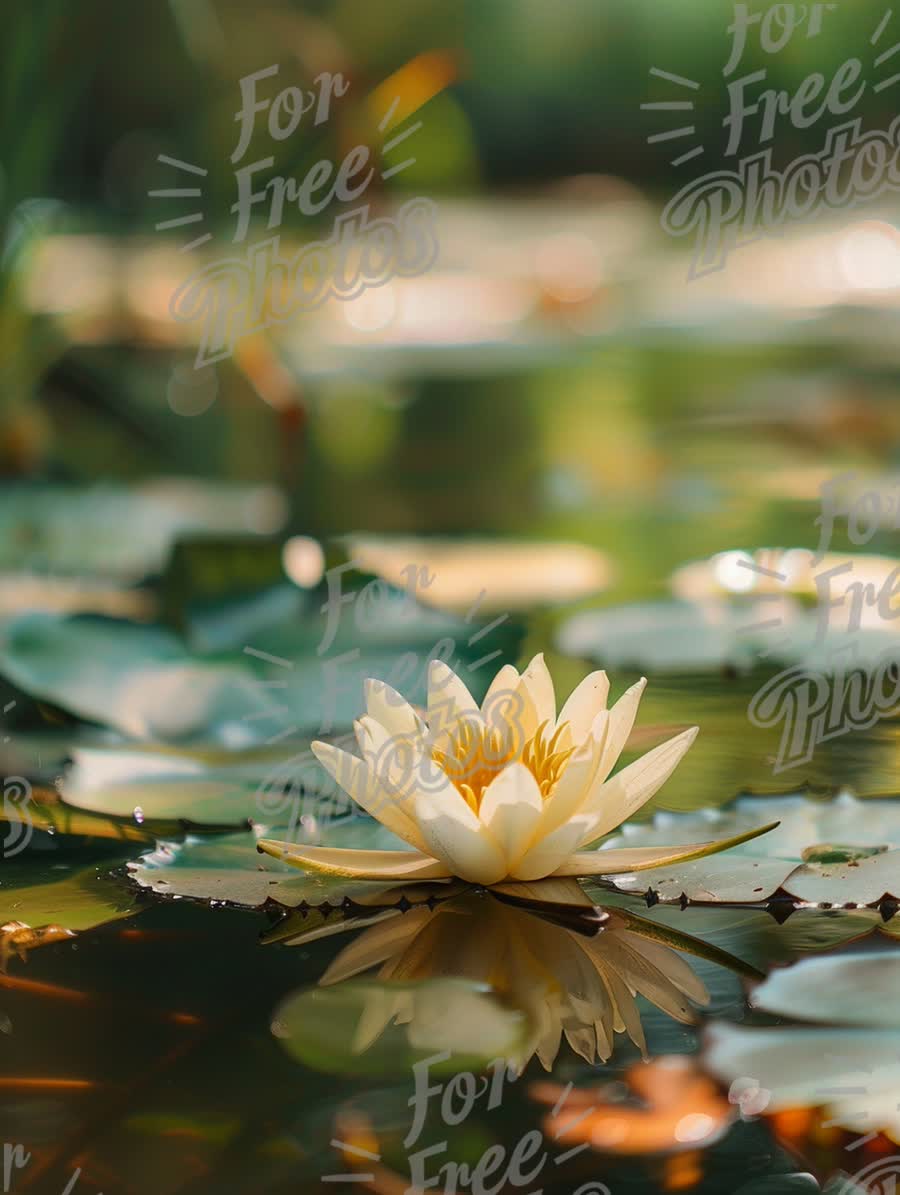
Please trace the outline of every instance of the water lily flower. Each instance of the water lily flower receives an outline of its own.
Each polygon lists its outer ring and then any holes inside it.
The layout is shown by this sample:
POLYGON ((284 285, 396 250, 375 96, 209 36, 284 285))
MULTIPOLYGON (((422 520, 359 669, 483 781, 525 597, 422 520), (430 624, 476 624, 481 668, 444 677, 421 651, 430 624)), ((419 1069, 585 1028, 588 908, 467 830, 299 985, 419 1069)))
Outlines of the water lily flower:
POLYGON ((576 688, 557 715, 553 682, 541 654, 521 674, 508 664, 497 673, 480 707, 460 678, 442 661, 431 662, 425 719, 392 688, 374 679, 366 683, 367 714, 355 724, 361 758, 319 741, 311 745, 317 759, 358 804, 410 848, 393 851, 358 850, 260 840, 259 849, 294 866, 342 876, 377 880, 430 881, 454 877, 483 886, 509 881, 529 882, 548 877, 630 874, 646 868, 694 859, 722 850, 773 827, 763 827, 730 839, 673 847, 657 846, 598 851, 585 849, 618 827, 658 791, 696 738, 697 727, 682 732, 611 776, 612 770, 630 735, 646 680, 641 679, 608 708, 609 681, 603 671, 591 673, 576 688))

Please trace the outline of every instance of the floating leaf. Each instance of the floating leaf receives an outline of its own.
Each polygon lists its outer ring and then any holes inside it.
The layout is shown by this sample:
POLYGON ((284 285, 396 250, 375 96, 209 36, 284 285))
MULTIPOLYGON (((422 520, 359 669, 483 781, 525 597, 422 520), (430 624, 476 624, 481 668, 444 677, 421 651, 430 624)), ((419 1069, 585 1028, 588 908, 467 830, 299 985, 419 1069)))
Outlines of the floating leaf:
POLYGON ((842 627, 789 597, 780 601, 749 601, 742 604, 716 600, 697 602, 670 600, 583 611, 573 614, 557 628, 557 647, 566 654, 595 661, 607 668, 635 668, 649 673, 721 671, 724 667, 748 672, 761 662, 768 669, 774 662, 828 675, 852 667, 873 669, 883 662, 900 660, 900 635, 895 621, 870 610, 860 626, 842 627))
POLYGON ((264 712, 275 704, 261 692, 248 666, 192 659, 175 636, 161 629, 91 616, 59 617, 38 613, 21 616, 5 624, 0 651, 0 672, 30 696, 53 703, 85 719, 97 721, 133 738, 184 741, 201 739, 236 746, 253 741, 257 734, 247 730, 247 716, 264 712))
POLYGON ((459 541, 437 538, 387 538, 357 535, 350 538, 350 553, 366 570, 379 574, 398 587, 406 585, 410 566, 413 561, 428 579, 419 591, 422 600, 440 607, 466 612, 474 606, 495 612, 528 609, 536 606, 574 601, 602 590, 608 584, 611 570, 607 558, 597 550, 579 543, 470 539, 459 541))
MULTIPOLYGON (((182 897, 258 908, 271 901, 289 908, 329 904, 336 908, 346 901, 373 904, 381 894, 396 892, 399 901, 403 891, 395 883, 381 884, 366 881, 348 882, 318 875, 303 873, 257 851, 258 833, 247 832, 206 840, 189 839, 184 844, 160 843, 155 851, 128 865, 129 874, 136 883, 162 896, 182 897)), ((376 823, 358 822, 349 827, 356 842, 363 834, 374 844, 382 841, 384 833, 376 823)), ((332 845, 342 842, 341 835, 348 827, 334 826, 327 829, 325 836, 332 845)), ((434 890, 441 891, 443 886, 426 886, 421 898, 426 901, 434 890)))
POLYGON ((342 794, 336 803, 336 786, 308 749, 299 751, 282 745, 237 751, 177 749, 144 744, 134 747, 107 747, 75 748, 72 765, 61 779, 60 790, 68 805, 113 817, 135 819, 138 823, 185 820, 197 825, 239 826, 250 821, 269 827, 287 825, 314 811, 324 821, 330 813, 347 814, 351 802, 342 794))
POLYGON ((777 969, 753 991, 751 1003, 754 1007, 779 1015, 810 1021, 872 1027, 900 1028, 900 1010, 895 997, 900 988, 900 954, 868 952, 808 959, 793 967, 777 969))
POLYGON ((833 1122, 860 1133, 881 1131, 900 1141, 900 1116, 895 1095, 900 1085, 900 1017, 895 997, 900 976, 900 960, 894 953, 868 952, 804 959, 787 969, 775 972, 752 993, 751 1003, 761 1010, 806 1021, 831 1022, 837 1027, 743 1027, 720 1023, 709 1029, 704 1057, 709 1068, 725 1081, 749 1074, 767 1094, 771 1110, 804 1106, 826 1106, 833 1122))
POLYGON ((900 801, 884 798, 860 802, 846 793, 829 803, 800 797, 740 799, 729 809, 680 814, 658 813, 650 825, 626 825, 622 833, 602 844, 606 847, 671 845, 695 840, 701 830, 717 836, 744 832, 750 827, 777 817, 781 825, 769 834, 737 846, 725 856, 714 856, 691 863, 650 869, 630 876, 616 876, 612 882, 623 891, 641 892, 651 889, 664 901, 679 901, 683 895, 692 900, 761 902, 781 888, 800 901, 817 904, 868 905, 900 893, 900 801))
POLYGON ((47 944, 107 922, 131 916, 137 909, 134 893, 120 882, 110 878, 95 867, 81 868, 57 863, 41 868, 41 879, 36 882, 36 863, 18 859, 4 864, 0 885, 0 954, 4 963, 11 952, 23 952, 35 946, 47 944))

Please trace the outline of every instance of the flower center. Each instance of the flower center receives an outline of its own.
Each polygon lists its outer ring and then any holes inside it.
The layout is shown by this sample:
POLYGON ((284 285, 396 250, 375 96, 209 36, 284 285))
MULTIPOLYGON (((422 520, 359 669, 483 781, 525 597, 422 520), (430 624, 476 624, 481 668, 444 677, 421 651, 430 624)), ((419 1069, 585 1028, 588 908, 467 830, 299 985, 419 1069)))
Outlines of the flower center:
POLYGON ((503 769, 518 758, 532 773, 545 800, 552 792, 566 763, 575 750, 567 722, 559 726, 551 737, 544 737, 549 723, 543 723, 520 750, 514 738, 499 728, 491 728, 464 719, 455 730, 445 751, 433 749, 432 757, 458 789, 474 812, 478 812, 485 790, 503 769))

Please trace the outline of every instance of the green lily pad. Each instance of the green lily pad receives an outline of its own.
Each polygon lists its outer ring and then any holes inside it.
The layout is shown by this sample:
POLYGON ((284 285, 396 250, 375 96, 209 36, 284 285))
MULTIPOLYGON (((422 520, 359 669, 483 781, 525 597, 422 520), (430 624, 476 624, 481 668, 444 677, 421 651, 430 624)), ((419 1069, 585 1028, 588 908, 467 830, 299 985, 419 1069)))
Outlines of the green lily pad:
POLYGON ((865 952, 848 955, 828 956, 803 960, 801 965, 775 970, 752 994, 751 1003, 754 1007, 778 1015, 798 1018, 807 1021, 871 1027, 900 1028, 900 1009, 895 998, 900 986, 900 953, 865 952))
MULTIPOLYGON (((135 883, 162 896, 180 897, 258 908, 270 902, 292 908, 329 904, 336 907, 347 901, 372 903, 382 894, 397 892, 397 901, 406 889, 398 889, 396 883, 380 883, 362 880, 354 882, 297 870, 257 851, 256 842, 263 832, 259 831, 228 835, 212 839, 187 839, 183 844, 160 843, 155 850, 128 864, 129 875, 135 883)), ((318 837, 331 845, 346 845, 348 834, 356 846, 362 842, 369 848, 383 849, 386 841, 395 842, 394 837, 377 824, 360 820, 349 826, 326 826, 318 837)), ((427 900, 432 891, 441 891, 441 885, 423 885, 422 899, 427 900)))
POLYGON ((657 813, 651 825, 630 824, 601 847, 669 845, 695 841, 698 834, 719 838, 743 832, 754 826, 776 819, 782 824, 769 834, 740 845, 722 855, 709 857, 686 864, 654 868, 629 876, 614 877, 612 883, 622 891, 643 892, 650 888, 664 901, 681 900, 758 902, 767 900, 780 887, 798 901, 819 905, 866 906, 900 894, 900 800, 884 798, 859 801, 845 793, 831 802, 815 801, 800 796, 777 798, 742 798, 726 809, 687 813, 657 813))
POLYGON ((308 747, 297 752, 293 743, 230 751, 212 748, 192 750, 143 745, 78 748, 73 751, 73 763, 60 780, 60 792, 70 806, 118 818, 133 819, 138 823, 185 819, 196 825, 240 826, 249 822, 270 828, 296 825, 302 817, 313 816, 322 821, 349 813, 355 806, 319 764, 308 747))
POLYGON ((0 535, 0 568, 21 568, 23 555, 57 576, 91 575, 135 580, 161 571, 172 543, 184 532, 222 532, 273 531, 285 521, 285 501, 274 487, 181 479, 167 479, 129 487, 105 483, 88 488, 34 483, 5 488, 0 535))
POLYGON ((725 1082, 749 1074, 766 1093, 770 1110, 802 1106, 826 1106, 832 1121, 860 1134, 881 1131, 900 1141, 900 1117, 895 1096, 900 1085, 900 1013, 896 1000, 900 961, 895 953, 865 952, 804 959, 789 968, 776 971, 752 993, 751 1004, 762 1011, 807 1022, 816 1022, 816 1026, 766 1028, 716 1024, 708 1032, 704 1054, 707 1066, 725 1082))
POLYGON ((161 629, 91 616, 62 617, 35 612, 6 622, 0 642, 0 673, 31 697, 50 702, 80 717, 110 726, 130 738, 149 740, 188 741, 202 739, 230 746, 245 745, 259 737, 248 717, 263 714, 275 704, 256 683, 252 671, 244 663, 223 663, 191 658, 174 635, 161 629))
POLYGON ((235 749, 299 740, 305 747, 310 737, 348 728, 364 709, 363 680, 372 677, 388 681, 419 705, 425 701, 429 659, 450 658, 477 696, 482 696, 501 664, 514 658, 521 632, 505 619, 481 624, 430 610, 380 581, 367 582, 381 587, 370 601, 359 592, 360 614, 345 614, 334 631, 328 613, 317 607, 304 618, 269 627, 249 642, 216 656, 191 652, 174 633, 160 628, 95 616, 64 617, 43 613, 26 614, 6 621, 0 635, 0 673, 23 692, 87 720, 104 724, 132 740, 235 749))
POLYGON ((56 862, 39 865, 31 858, 26 862, 21 859, 5 862, 0 877, 0 926, 17 921, 35 929, 55 924, 70 931, 82 931, 109 921, 131 916, 138 907, 134 892, 119 880, 114 879, 96 867, 80 867, 56 862))
POLYGON ((900 1078, 900 1031, 870 1031, 858 1029, 770 1029, 722 1024, 709 1031, 704 1058, 707 1067, 726 1084, 749 1074, 768 1096, 767 1112, 805 1106, 826 1107, 829 1120, 859 1134, 875 1131, 887 1132, 895 1141, 900 1134, 896 1095, 900 1078))
POLYGON ((568 655, 597 661, 605 668, 631 667, 646 671, 698 671, 719 670, 726 665, 749 669, 753 662, 754 648, 738 636, 739 627, 750 621, 746 614, 727 610, 723 613, 687 602, 661 601, 583 611, 573 614, 559 626, 556 639, 557 649, 568 655))
POLYGON ((844 628, 831 622, 823 633, 820 629, 821 616, 790 597, 777 602, 747 602, 666 600, 577 612, 562 622, 557 631, 556 644, 562 653, 596 661, 605 668, 635 668, 649 673, 721 671, 724 667, 748 672, 761 662, 798 666, 809 671, 832 675, 837 667, 848 667, 848 652, 855 668, 874 668, 880 661, 900 659, 900 644, 896 632, 896 622, 872 616, 859 628, 844 628))

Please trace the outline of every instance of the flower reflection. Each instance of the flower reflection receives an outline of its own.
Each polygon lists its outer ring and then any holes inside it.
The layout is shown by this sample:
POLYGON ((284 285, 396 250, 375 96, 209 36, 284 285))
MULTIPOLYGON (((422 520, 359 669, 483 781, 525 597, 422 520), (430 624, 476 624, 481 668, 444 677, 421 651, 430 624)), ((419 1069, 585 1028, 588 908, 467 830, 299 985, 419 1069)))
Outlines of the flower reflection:
MULTIPOLYGON (((288 937, 283 931, 269 937, 302 946, 314 938, 367 924, 363 932, 336 956, 315 988, 320 1002, 324 990, 375 974, 355 987, 359 996, 352 1025, 345 1025, 344 1040, 357 1055, 370 1049, 385 1035, 403 1028, 406 1048, 492 1057, 499 1042, 509 1065, 521 1070, 535 1054, 544 1068, 550 1071, 564 1042, 589 1063, 610 1059, 618 1034, 626 1034, 646 1058, 647 1052, 637 999, 640 995, 677 1021, 690 1025, 695 1019, 693 1004, 708 1004, 707 988, 673 946, 744 970, 743 964, 700 943, 619 909, 601 910, 589 905, 575 881, 534 884, 515 896, 471 891, 451 897, 434 908, 383 911, 366 921, 358 919, 288 937), (539 903, 544 887, 553 903, 539 903), (508 1021, 511 1012, 519 1014, 515 1027, 508 1021)), ((308 1019, 292 997, 276 1014, 273 1029, 282 1040, 309 1030, 308 1019)))

